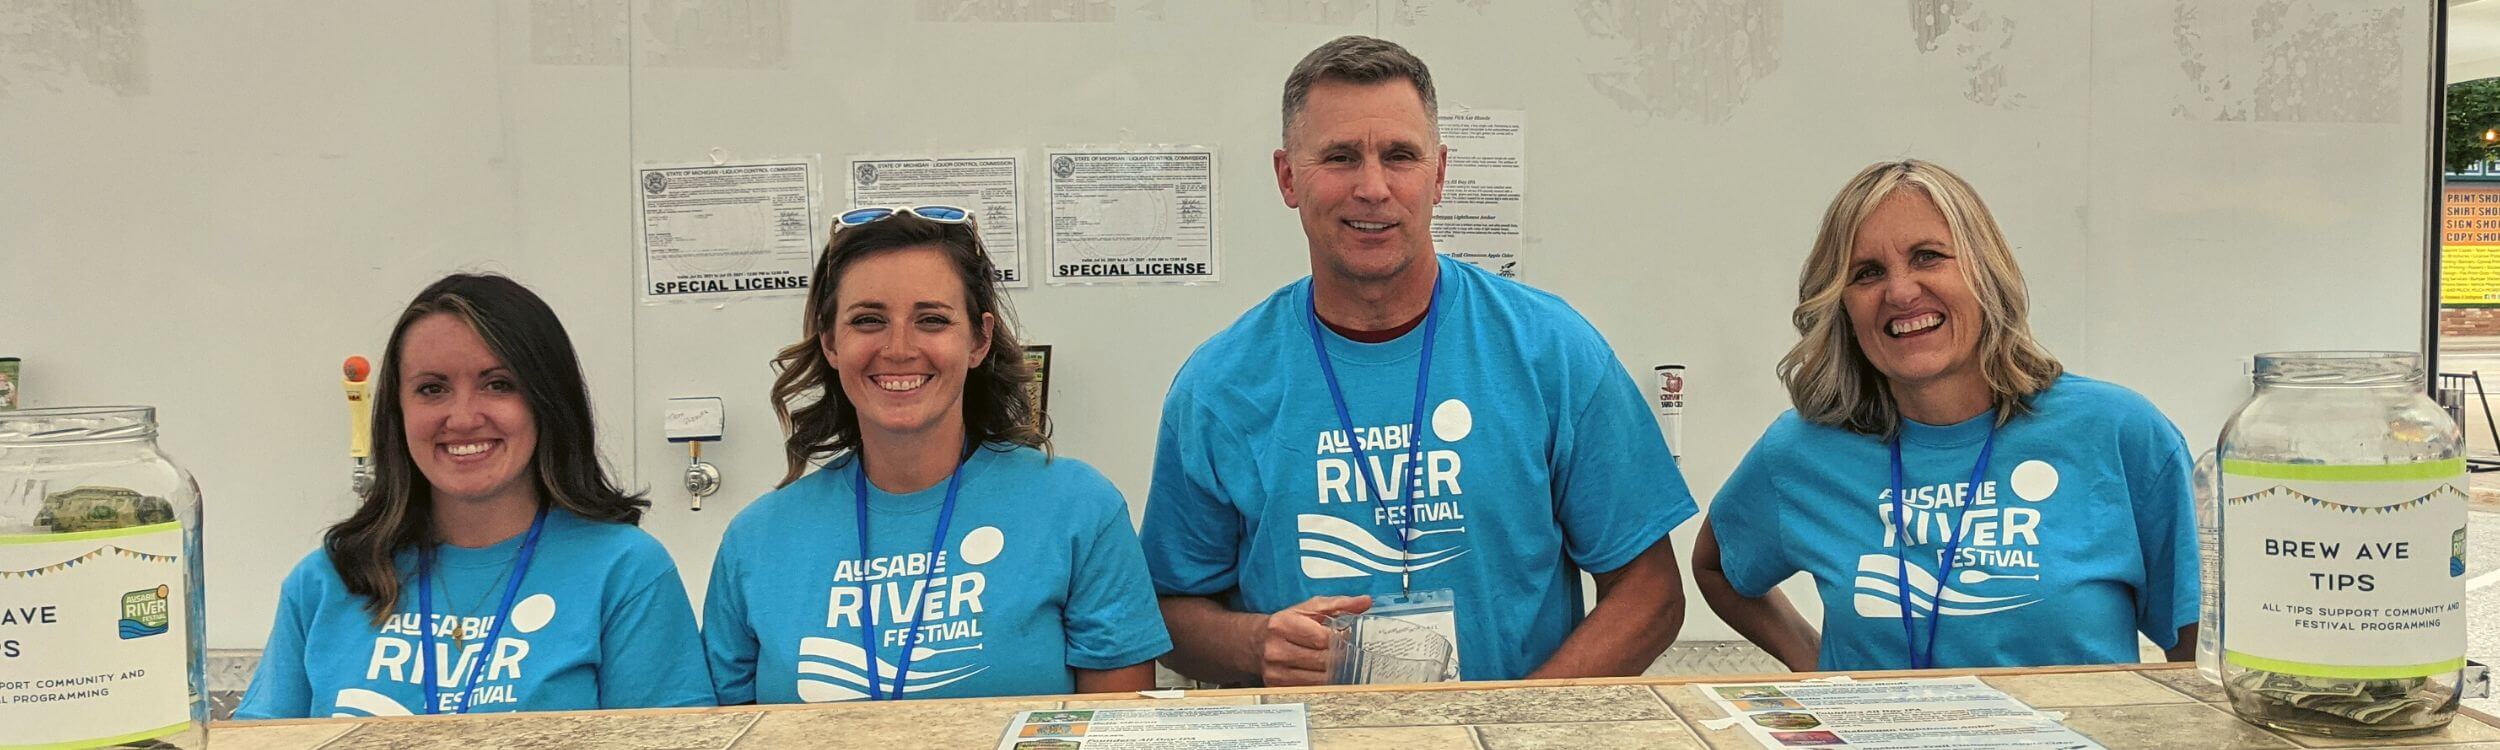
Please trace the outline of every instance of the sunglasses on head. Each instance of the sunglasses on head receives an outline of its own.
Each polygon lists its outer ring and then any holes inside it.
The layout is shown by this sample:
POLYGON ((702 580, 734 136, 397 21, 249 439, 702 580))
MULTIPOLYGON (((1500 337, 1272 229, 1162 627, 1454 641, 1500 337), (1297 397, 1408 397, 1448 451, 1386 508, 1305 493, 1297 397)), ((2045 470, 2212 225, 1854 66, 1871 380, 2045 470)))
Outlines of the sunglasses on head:
POLYGON ((908 214, 934 222, 949 224, 964 224, 970 219, 969 211, 961 207, 942 205, 925 205, 921 206, 869 207, 853 209, 840 214, 836 222, 843 227, 853 227, 872 223, 900 214, 908 214))

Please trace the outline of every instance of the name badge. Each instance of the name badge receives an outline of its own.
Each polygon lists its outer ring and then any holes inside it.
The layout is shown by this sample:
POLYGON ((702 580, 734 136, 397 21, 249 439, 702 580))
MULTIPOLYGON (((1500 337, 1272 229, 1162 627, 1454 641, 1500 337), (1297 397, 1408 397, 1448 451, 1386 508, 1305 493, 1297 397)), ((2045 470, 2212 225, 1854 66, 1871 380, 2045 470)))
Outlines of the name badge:
POLYGON ((1454 681, 1460 679, 1461 648, 1456 628, 1457 598, 1453 589, 1440 588, 1402 593, 1373 594, 1373 605, 1366 614, 1394 619, 1426 628, 1446 639, 1451 645, 1451 656, 1443 679, 1454 681))

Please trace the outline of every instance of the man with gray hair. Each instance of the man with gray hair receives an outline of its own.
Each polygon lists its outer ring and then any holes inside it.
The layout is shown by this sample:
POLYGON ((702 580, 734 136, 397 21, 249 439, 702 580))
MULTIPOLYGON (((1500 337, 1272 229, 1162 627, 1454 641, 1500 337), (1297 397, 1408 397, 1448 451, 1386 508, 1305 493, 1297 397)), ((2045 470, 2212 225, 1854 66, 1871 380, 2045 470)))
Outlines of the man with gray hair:
POLYGON ((1394 42, 1348 35, 1310 52, 1286 79, 1283 142, 1272 158, 1283 203, 1297 210, 1308 242, 1311 276, 1281 289, 1200 347, 1178 373, 1165 404, 1142 541, 1175 647, 1164 661, 1183 674, 1215 683, 1313 684, 1329 681, 1329 617, 1368 612, 1427 627, 1455 645, 1451 673, 1469 680, 1640 674, 1673 639, 1684 615, 1683 586, 1668 533, 1697 510, 1629 373, 1591 325, 1560 299, 1434 253, 1429 226, 1444 183, 1446 152, 1437 135, 1435 90, 1427 66, 1394 42), (1596 578, 1595 608, 1584 607, 1578 572, 1596 578))

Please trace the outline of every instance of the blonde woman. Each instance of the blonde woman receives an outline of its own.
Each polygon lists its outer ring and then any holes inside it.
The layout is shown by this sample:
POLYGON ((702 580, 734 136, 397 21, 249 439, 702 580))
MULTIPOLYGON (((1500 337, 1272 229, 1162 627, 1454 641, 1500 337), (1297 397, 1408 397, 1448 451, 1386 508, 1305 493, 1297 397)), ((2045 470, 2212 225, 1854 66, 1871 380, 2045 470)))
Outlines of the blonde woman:
POLYGON ((1693 553, 1697 582, 1714 613, 1794 670, 1844 670, 2135 662, 2138 631, 2182 660, 2192 654, 2199 593, 2188 453, 2179 431, 2146 399, 2122 387, 2065 372, 2029 331, 2024 279, 1992 215, 1967 182, 1936 164, 1911 160, 1870 165, 1834 197, 1801 276, 1794 322, 1802 337, 1778 368, 1795 408, 1773 422, 1717 495, 1693 553), (1823 623, 1818 633, 1774 587, 1799 572, 1813 576, 1822 595, 1823 623))

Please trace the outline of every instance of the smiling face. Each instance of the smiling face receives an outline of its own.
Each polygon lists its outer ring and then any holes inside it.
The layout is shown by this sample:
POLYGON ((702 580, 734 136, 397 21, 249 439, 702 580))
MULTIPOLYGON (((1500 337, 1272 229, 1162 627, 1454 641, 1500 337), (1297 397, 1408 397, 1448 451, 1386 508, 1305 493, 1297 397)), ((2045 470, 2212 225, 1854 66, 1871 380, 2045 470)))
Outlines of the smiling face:
POLYGON ((496 355, 464 318, 437 312, 416 320, 406 331, 397 360, 400 366, 398 399, 404 424, 403 431, 410 457, 431 487, 433 498, 442 503, 482 503, 523 496, 531 506, 537 504, 532 460, 537 446, 535 418, 509 365, 496 355))
POLYGON ((1924 191, 1906 186, 1886 196, 1858 227, 1851 249, 1843 300, 1854 339, 1873 367, 1889 380, 1896 392, 1936 387, 1987 388, 1977 365, 1983 313, 1962 268, 1964 249, 1957 246, 1945 217, 1924 191))
POLYGON ((931 436, 962 428, 966 376, 971 366, 987 357, 994 317, 987 313, 971 314, 966 282, 939 246, 925 245, 880 252, 850 263, 836 284, 832 317, 818 343, 856 414, 863 440, 931 436))
POLYGON ((1327 80, 1312 85, 1284 147, 1273 154, 1278 183, 1286 204, 1298 210, 1309 244, 1315 273, 1329 272, 1350 280, 1373 281, 1391 278, 1432 254, 1430 227, 1433 206, 1439 202, 1445 175, 1446 149, 1435 136, 1434 124, 1413 84, 1402 79, 1369 85, 1327 80))

